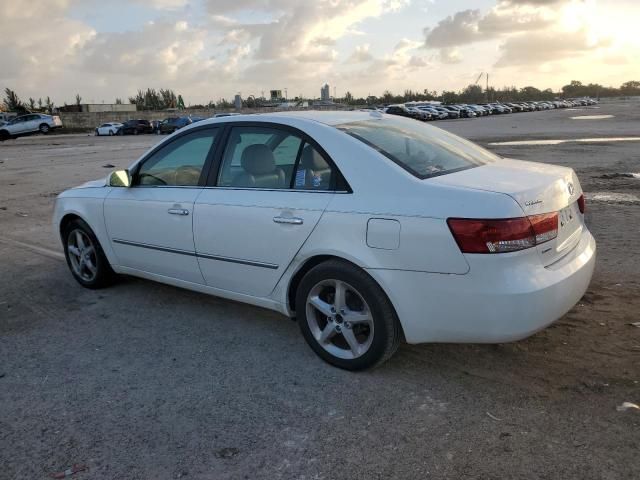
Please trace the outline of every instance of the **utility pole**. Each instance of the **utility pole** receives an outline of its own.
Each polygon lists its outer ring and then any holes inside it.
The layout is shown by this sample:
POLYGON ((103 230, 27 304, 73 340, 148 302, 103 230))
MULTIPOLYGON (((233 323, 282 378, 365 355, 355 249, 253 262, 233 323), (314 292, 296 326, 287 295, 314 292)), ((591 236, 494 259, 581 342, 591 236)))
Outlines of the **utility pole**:
POLYGON ((489 100, 489 90, 488 92, 489 84, 489 75, 490 74, 486 73, 486 87, 485 91, 486 97, 486 101, 488 104, 489 100))
POLYGON ((286 86, 285 89, 285 100, 288 100, 288 90, 286 86))

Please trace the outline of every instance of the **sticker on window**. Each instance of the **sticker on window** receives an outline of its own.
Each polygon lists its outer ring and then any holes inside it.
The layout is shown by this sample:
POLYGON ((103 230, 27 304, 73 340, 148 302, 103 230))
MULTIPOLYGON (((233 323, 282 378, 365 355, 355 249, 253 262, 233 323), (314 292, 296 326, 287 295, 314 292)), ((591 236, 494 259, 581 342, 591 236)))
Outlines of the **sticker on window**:
POLYGON ((321 183, 322 183, 322 179, 321 175, 315 174, 314 173, 312 180, 312 184, 314 188, 320 187, 321 183))
POLYGON ((295 187, 304 187, 306 184, 306 169, 302 169, 297 171, 295 179, 295 187))

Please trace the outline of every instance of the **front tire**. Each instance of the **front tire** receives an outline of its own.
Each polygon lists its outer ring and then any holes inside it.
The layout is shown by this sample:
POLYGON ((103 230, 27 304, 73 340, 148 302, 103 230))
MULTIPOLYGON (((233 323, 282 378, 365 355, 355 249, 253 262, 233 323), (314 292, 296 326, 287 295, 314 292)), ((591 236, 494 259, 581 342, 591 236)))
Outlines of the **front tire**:
POLYGON ((375 367, 385 362, 395 353, 402 337, 401 328, 393 306, 380 286, 367 273, 353 265, 339 260, 331 260, 316 266, 304 276, 296 292, 296 312, 299 325, 304 338, 317 355, 330 364, 343 369, 356 371, 375 367))
POLYGON ((77 219, 72 221, 67 225, 62 233, 65 257, 70 270, 76 281, 85 288, 94 289, 103 288, 113 283, 115 275, 95 235, 89 226, 83 220, 77 219))
POLYGON ((40 133, 45 134, 45 135, 49 133, 50 129, 50 127, 48 124, 44 123, 40 125, 39 128, 40 133))

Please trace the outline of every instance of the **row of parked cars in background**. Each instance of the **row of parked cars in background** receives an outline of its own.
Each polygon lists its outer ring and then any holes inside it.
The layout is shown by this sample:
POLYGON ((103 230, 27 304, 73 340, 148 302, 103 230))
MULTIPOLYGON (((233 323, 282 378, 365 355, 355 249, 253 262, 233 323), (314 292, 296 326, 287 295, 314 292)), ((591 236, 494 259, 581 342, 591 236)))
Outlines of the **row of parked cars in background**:
MULTIPOLYGON (((170 117, 161 121, 153 120, 151 121, 142 119, 128 120, 122 123, 116 122, 107 122, 95 128, 95 136, 131 135, 148 134, 170 134, 188 125, 204 120, 206 117, 184 116, 182 117, 170 117)), ((213 116, 220 117, 234 115, 238 115, 231 113, 220 113, 213 116)))
POLYGON ((595 105, 597 101, 590 98, 547 101, 505 102, 484 103, 474 104, 446 104, 426 102, 410 102, 403 104, 390 105, 379 110, 386 113, 408 117, 423 121, 465 118, 473 118, 491 115, 547 110, 595 105))

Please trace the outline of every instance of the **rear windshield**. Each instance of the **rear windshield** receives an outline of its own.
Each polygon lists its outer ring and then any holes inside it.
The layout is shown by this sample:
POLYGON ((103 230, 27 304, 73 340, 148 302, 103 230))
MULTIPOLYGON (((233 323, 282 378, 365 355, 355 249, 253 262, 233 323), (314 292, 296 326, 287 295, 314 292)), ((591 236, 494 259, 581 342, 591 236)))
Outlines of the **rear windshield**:
POLYGON ((464 139, 442 130, 411 119, 404 119, 399 117, 356 122, 338 125, 339 129, 370 146, 396 163, 415 176, 422 179, 463 170, 495 161, 498 157, 484 149, 464 139))

